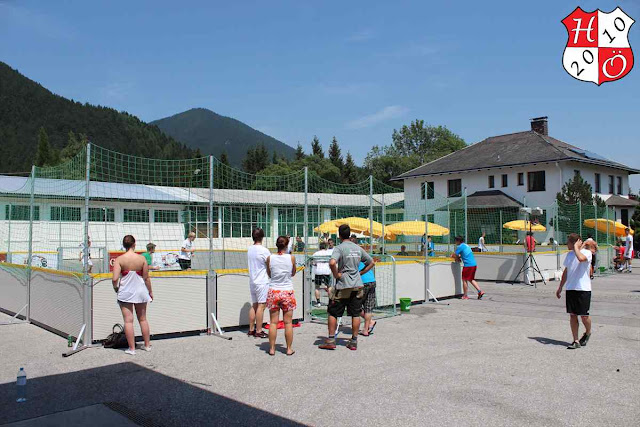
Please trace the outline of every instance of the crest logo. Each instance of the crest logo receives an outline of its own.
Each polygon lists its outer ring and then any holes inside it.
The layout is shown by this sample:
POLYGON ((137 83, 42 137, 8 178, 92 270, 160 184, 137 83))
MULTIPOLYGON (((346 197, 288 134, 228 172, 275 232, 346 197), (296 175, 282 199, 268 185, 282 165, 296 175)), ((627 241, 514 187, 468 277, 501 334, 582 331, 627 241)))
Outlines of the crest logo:
POLYGON ((581 81, 592 82, 599 86, 603 83, 618 80, 627 75, 633 67, 634 63, 633 53, 628 38, 628 32, 635 21, 630 17, 619 7, 608 13, 603 12, 598 9, 592 12, 586 12, 578 6, 574 11, 561 21, 565 26, 568 32, 568 40, 563 55, 563 67, 571 76, 581 81))

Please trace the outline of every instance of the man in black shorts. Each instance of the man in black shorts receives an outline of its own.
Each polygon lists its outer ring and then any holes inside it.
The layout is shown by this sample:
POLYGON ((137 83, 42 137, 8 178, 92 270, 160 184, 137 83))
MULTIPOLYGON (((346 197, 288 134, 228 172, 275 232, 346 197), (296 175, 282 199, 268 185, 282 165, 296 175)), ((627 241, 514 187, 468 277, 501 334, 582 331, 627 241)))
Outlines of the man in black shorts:
POLYGON ((335 334, 337 323, 337 318, 343 316, 346 307, 347 313, 352 319, 352 337, 346 347, 351 350, 357 350, 357 340, 360 323, 360 316, 362 309, 363 285, 361 274, 367 273, 373 266, 373 259, 360 247, 349 240, 351 231, 349 225, 341 225, 338 230, 341 244, 334 248, 329 265, 336 282, 334 291, 330 296, 329 304, 327 308, 328 316, 328 338, 318 348, 332 350, 336 348, 335 334), (366 265, 360 272, 359 267, 360 261, 366 265))
POLYGON ((567 347, 569 349, 577 349, 586 346, 591 334, 591 320, 589 315, 591 295, 590 265, 592 257, 592 253, 590 250, 583 248, 583 243, 578 234, 572 233, 567 238, 567 244, 569 252, 564 262, 565 270, 564 268, 562 279, 556 292, 557 299, 561 298, 563 288, 566 283, 566 309, 570 316, 570 323, 573 340, 572 344, 567 347), (583 336, 578 340, 579 328, 578 316, 580 316, 584 325, 586 330, 583 336))

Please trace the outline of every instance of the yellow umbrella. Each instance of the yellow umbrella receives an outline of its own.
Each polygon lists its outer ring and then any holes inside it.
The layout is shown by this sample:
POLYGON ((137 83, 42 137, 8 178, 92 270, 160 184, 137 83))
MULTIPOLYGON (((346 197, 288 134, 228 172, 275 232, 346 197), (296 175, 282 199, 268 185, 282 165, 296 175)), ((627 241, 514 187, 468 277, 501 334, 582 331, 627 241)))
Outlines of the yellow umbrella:
POLYGON ((546 227, 540 224, 532 224, 528 221, 522 220, 514 220, 516 221, 511 221, 504 224, 502 228, 519 231, 528 231, 530 230, 534 232, 542 232, 546 231, 546 227), (531 224, 531 229, 529 228, 531 224))
MULTIPOLYGON (((369 218, 353 217, 344 218, 335 220, 334 219, 334 223, 338 226, 345 224, 349 226, 353 232, 368 235, 370 235, 371 222, 369 218)), ((382 235, 382 231, 383 227, 381 223, 373 221, 373 237, 379 237, 382 235)), ((385 238, 393 238, 393 236, 385 229, 385 238)))
MULTIPOLYGON (((625 229, 628 227, 619 222, 615 222, 612 220, 608 220, 604 218, 597 219, 588 219, 583 222, 584 226, 589 228, 596 229, 600 232, 607 233, 613 233, 619 237, 625 236, 625 229)), ((630 228, 630 234, 633 235, 634 234, 634 230, 630 228)))
POLYGON ((323 233, 336 234, 338 230, 338 225, 336 225, 334 221, 327 221, 314 228, 314 232, 323 233))
MULTIPOLYGON (((395 235, 422 236, 426 230, 424 221, 406 221, 389 225, 387 229, 395 235)), ((428 225, 428 234, 434 236, 442 236, 447 235, 451 232, 448 228, 429 222, 428 225)))

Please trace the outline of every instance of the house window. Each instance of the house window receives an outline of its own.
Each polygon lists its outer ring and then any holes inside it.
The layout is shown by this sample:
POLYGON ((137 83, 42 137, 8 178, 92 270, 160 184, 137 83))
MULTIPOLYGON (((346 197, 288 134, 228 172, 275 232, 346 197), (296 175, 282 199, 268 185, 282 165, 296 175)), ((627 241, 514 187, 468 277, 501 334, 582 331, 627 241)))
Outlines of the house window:
POLYGON ((488 178, 488 187, 490 188, 494 188, 495 186, 495 179, 493 175, 490 175, 488 178))
POLYGON ((179 223, 179 214, 177 210, 163 210, 156 209, 154 212, 154 222, 159 223, 179 223))
POLYGON ((52 221, 81 221, 81 208, 79 207, 55 206, 50 207, 50 217, 52 221))
POLYGON ((123 222, 131 223, 132 222, 149 222, 149 210, 145 209, 124 209, 124 213, 123 222))
POLYGON ((523 186, 524 184, 524 173, 520 172, 522 173, 518 173, 518 186, 523 186))
POLYGON ((617 193, 618 195, 622 195, 622 177, 618 176, 617 179, 617 193))
POLYGON ((114 208, 101 208, 95 207, 93 208, 89 208, 89 221, 94 222, 115 222, 115 212, 114 208))
POLYGON ((448 197, 460 197, 462 194, 462 188, 461 179, 454 179, 452 180, 448 180, 448 197))
POLYGON ((601 177, 599 173, 595 173, 595 192, 597 193, 601 193, 601 177))
MULTIPOLYGON (((30 221, 30 205, 5 205, 5 218, 12 220, 23 221, 30 221)), ((40 218, 40 211, 39 206, 34 206, 34 215, 33 219, 38 222, 40 218)))
MULTIPOLYGON (((187 232, 191 231, 195 232, 198 238, 209 237, 208 228, 208 207, 204 206, 189 206, 179 214, 179 219, 175 222, 175 215, 173 210, 154 210, 154 221, 163 223, 178 222, 183 223, 187 232)), ((218 208, 214 207, 212 214, 212 227, 211 234, 213 238, 222 237, 219 235, 218 218, 218 208)))
MULTIPOLYGON (((435 214, 428 214, 427 216, 426 214, 427 220, 427 222, 432 223, 432 224, 435 223, 435 214)), ((425 216, 423 213, 421 216, 421 220, 424 221, 425 221, 425 216)))
POLYGON ((545 175, 545 171, 537 171, 533 172, 528 172, 528 191, 531 192, 545 191, 546 189, 545 175))
POLYGON ((614 176, 610 175, 609 176, 609 194, 614 194, 614 176))
POLYGON ((508 176, 507 174, 503 174, 502 177, 502 186, 503 188, 508 186, 508 176))
POLYGON ((421 199, 425 200, 425 195, 427 199, 434 199, 434 182, 425 182, 421 184, 421 199))

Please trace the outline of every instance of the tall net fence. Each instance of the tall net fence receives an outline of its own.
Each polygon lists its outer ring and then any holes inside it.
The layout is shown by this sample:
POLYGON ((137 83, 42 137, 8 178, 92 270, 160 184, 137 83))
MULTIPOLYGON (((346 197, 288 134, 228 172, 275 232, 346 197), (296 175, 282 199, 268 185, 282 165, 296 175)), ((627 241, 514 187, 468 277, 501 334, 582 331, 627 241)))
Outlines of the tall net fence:
POLYGON ((603 247, 611 249, 623 232, 613 209, 605 206, 556 203, 542 207, 543 215, 522 215, 525 200, 469 197, 458 181, 452 179, 444 195, 434 191, 433 183, 407 180, 402 189, 368 178, 350 185, 331 182, 306 169, 280 176, 249 174, 224 164, 212 156, 180 160, 147 159, 118 153, 90 144, 73 158, 56 167, 34 168, 29 177, 0 175, 0 274, 13 278, 11 288, 0 293, 0 308, 12 314, 54 325, 50 328, 66 333, 77 329, 91 307, 85 287, 92 280, 108 291, 108 276, 115 258, 123 253, 122 238, 129 233, 136 238, 136 251, 147 252, 154 271, 189 271, 191 275, 246 274, 247 254, 254 226, 265 230, 265 245, 273 253, 277 236, 289 236, 297 264, 304 268, 305 304, 313 309, 315 275, 309 263, 318 252, 340 244, 337 234, 339 224, 350 224, 356 242, 381 261, 376 270, 380 313, 393 313, 396 284, 391 272, 399 262, 421 263, 446 259, 454 249, 454 236, 460 236, 476 250, 501 253, 524 252, 529 219, 539 228, 532 232, 540 250, 561 251, 569 233, 591 236, 603 247), (48 319, 60 307, 64 308, 65 318, 54 322, 48 319))

